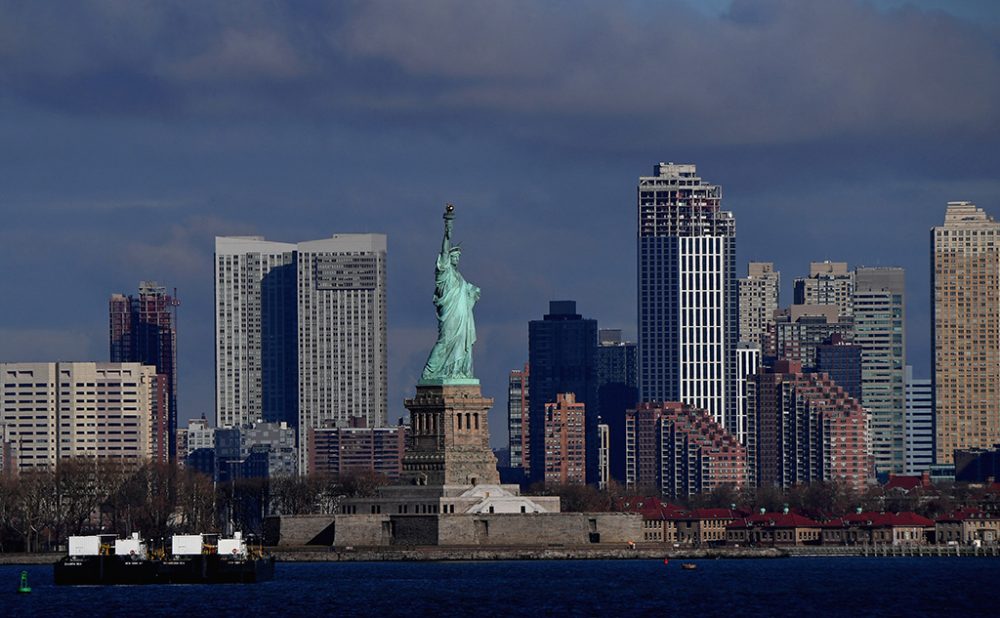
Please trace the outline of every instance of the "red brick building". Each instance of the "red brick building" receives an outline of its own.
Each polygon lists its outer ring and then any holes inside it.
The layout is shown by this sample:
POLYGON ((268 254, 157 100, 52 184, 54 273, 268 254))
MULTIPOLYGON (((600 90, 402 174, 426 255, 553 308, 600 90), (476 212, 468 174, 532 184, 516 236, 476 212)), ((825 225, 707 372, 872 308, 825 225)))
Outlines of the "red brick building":
POLYGON ((353 417, 347 427, 335 427, 313 428, 309 430, 308 465, 311 473, 329 475, 337 479, 348 475, 360 473, 375 473, 383 475, 392 480, 399 479, 402 469, 402 458, 405 450, 406 430, 405 426, 368 428, 364 417, 353 417))
POLYGON ((574 393, 558 393, 555 402, 545 403, 544 442, 545 448, 544 471, 544 482, 551 484, 586 484, 586 445, 585 434, 586 404, 577 402, 574 393))
POLYGON ((824 481, 846 482, 854 491, 862 492, 872 479, 873 462, 870 454, 867 416, 862 406, 824 373, 803 373, 801 362, 777 361, 775 366, 753 377, 757 388, 751 390, 751 408, 758 416, 758 478, 761 485, 787 487, 797 484, 824 481))
POLYGON ((644 403, 626 413, 626 482, 631 487, 657 487, 663 496, 676 498, 705 493, 724 485, 739 489, 747 485, 748 472, 746 448, 705 411, 677 402, 658 404, 644 403))

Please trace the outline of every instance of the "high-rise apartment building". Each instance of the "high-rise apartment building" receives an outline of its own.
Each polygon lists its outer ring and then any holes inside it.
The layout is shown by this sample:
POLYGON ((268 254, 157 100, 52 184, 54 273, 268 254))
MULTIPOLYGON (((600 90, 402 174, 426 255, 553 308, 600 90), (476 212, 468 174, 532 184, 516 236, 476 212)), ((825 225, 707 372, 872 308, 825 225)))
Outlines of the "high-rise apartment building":
POLYGON ((244 426, 258 421, 285 422, 298 429, 300 472, 307 473, 308 428, 322 426, 324 422, 362 416, 372 427, 386 424, 386 237, 378 234, 345 234, 297 244, 268 242, 258 237, 224 237, 216 239, 216 368, 218 426, 244 426))
POLYGON ((679 402, 642 403, 628 413, 626 422, 627 432, 628 487, 641 489, 656 487, 661 495, 672 498, 681 498, 709 492, 726 484, 736 490, 747 486, 748 468, 746 449, 707 412, 679 402))
POLYGON ((862 406, 870 413, 872 446, 877 472, 902 474, 905 466, 904 427, 905 403, 905 274, 902 268, 859 268, 855 272, 854 290, 852 305, 855 331, 854 342, 862 348, 862 406))
POLYGON ((952 464, 955 449, 989 448, 1000 442, 1000 224, 970 202, 948 202, 944 225, 931 228, 932 258, 933 330, 934 348, 932 377, 935 401, 936 464, 952 464))
POLYGON ((640 400, 647 402, 680 401, 707 411, 726 428, 732 427, 736 384, 736 348, 739 326, 738 288, 735 272, 735 220, 731 212, 721 210, 722 188, 705 182, 698 176, 695 165, 660 163, 654 167, 654 175, 640 177, 638 184, 638 299, 640 400))
MULTIPOLYGON (((557 393, 556 401, 545 404, 544 444, 545 448, 545 463, 544 480, 546 484, 583 484, 587 483, 586 470, 586 438, 585 433, 586 405, 576 402, 574 393, 557 393)), ((598 432, 594 435, 599 440, 598 432)))
POLYGON ((633 409, 638 401, 638 356, 636 343, 623 340, 621 330, 615 329, 600 329, 598 335, 599 342, 597 350, 598 398, 601 419, 607 425, 609 442, 609 476, 621 483, 625 483, 625 415, 627 410, 633 409))
POLYGON ((599 441, 598 450, 598 489, 604 490, 608 487, 610 476, 610 434, 608 425, 604 423, 598 423, 598 437, 599 441))
POLYGON ((215 241, 215 310, 216 424, 220 427, 239 427, 262 421, 296 422, 298 413, 297 366, 296 244, 266 241, 261 237, 217 237, 215 241))
POLYGON ((166 399, 163 406, 159 407, 160 417, 152 420, 153 442, 153 458, 159 461, 174 461, 177 456, 176 434, 178 429, 177 402, 177 308, 180 304, 176 297, 168 294, 166 288, 158 285, 155 281, 141 281, 137 296, 112 295, 109 302, 109 325, 110 361, 114 363, 138 363, 154 366, 165 384, 166 399))
POLYGON ((934 463, 934 399, 931 379, 914 379, 911 365, 905 369, 906 399, 906 408, 904 429, 905 463, 904 473, 910 475, 920 474, 929 470, 934 463))
POLYGON ((758 419, 757 481, 762 486, 790 487, 796 484, 823 481, 845 483, 857 492, 863 491, 869 481, 872 462, 869 452, 868 416, 861 406, 825 374, 803 372, 801 363, 793 361, 777 361, 773 368, 765 369, 755 377, 752 406, 758 419))
POLYGON ((852 315, 852 299, 854 288, 854 273, 848 270, 848 264, 844 262, 811 262, 809 276, 804 278, 796 278, 794 282, 794 303, 800 305, 834 305, 838 307, 840 315, 852 315))
POLYGON ((834 335, 838 335, 847 341, 853 340, 854 332, 853 318, 842 314, 840 308, 834 305, 793 305, 776 313, 775 322, 770 326, 771 330, 764 355, 772 359, 796 361, 808 368, 815 368, 817 363, 817 348, 834 335))
POLYGON ((816 361, 815 368, 817 372, 825 373, 849 395, 857 401, 862 401, 862 347, 847 340, 840 333, 832 335, 821 344, 816 346, 816 361))
POLYGON ((780 273, 774 269, 773 262, 749 262, 747 277, 738 279, 739 295, 739 341, 755 344, 762 349, 769 329, 769 325, 774 322, 774 313, 779 307, 780 273))
POLYGON ((757 430, 757 419, 750 406, 752 400, 750 396, 750 389, 754 388, 755 383, 753 378, 760 370, 762 366, 761 349, 755 344, 749 344, 742 342, 737 346, 737 381, 734 431, 730 432, 747 450, 747 458, 749 477, 749 482, 755 485, 757 430))
POLYGON ((510 371, 508 383, 508 426, 510 467, 517 468, 530 469, 530 425, 528 419, 530 396, 530 365, 526 363, 522 369, 510 371))
POLYGON ((544 480, 549 465, 547 461, 545 425, 546 421, 546 404, 556 402, 558 393, 573 393, 576 402, 585 406, 586 478, 596 481, 598 474, 597 448, 598 444, 597 431, 599 408, 597 401, 597 320, 583 318, 577 311, 575 301, 550 301, 548 314, 541 320, 529 321, 530 398, 529 403, 530 479, 534 482, 544 480))
POLYGON ((153 421, 158 415, 157 406, 165 405, 166 385, 155 367, 133 363, 72 362, 68 363, 0 363, 0 425, 5 428, 8 441, 16 445, 16 466, 20 471, 54 467, 60 459, 82 457, 141 463, 154 458, 153 421))

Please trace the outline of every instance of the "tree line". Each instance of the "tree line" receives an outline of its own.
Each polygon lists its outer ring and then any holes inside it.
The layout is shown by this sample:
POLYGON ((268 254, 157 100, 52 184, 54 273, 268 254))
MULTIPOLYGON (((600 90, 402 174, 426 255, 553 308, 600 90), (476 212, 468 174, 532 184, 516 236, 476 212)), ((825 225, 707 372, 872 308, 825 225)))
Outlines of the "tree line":
MULTIPOLYGON (((859 508, 864 511, 887 512, 913 512, 932 519, 948 514, 963 508, 977 508, 991 512, 1000 512, 1000 493, 988 487, 957 483, 941 483, 904 492, 873 485, 862 493, 854 492, 849 485, 835 482, 816 482, 787 488, 771 487, 755 487, 738 490, 725 484, 706 493, 678 499, 660 498, 665 501, 687 509, 708 508, 740 508, 754 513, 762 509, 768 512, 779 512, 786 508, 818 520, 852 513, 859 508)), ((547 485, 539 483, 531 486, 527 493, 535 495, 555 495, 561 497, 561 510, 569 512, 598 512, 615 510, 617 502, 634 502, 646 497, 660 497, 657 488, 650 486, 630 489, 611 480, 607 489, 601 490, 589 485, 547 485)))
POLYGON ((210 477, 190 469, 171 464, 149 462, 141 465, 104 459, 63 459, 55 468, 23 471, 16 476, 0 477, 0 552, 25 551, 59 551, 71 535, 102 534, 128 535, 135 532, 148 539, 165 538, 173 534, 241 531, 247 534, 262 534, 264 518, 274 515, 331 514, 343 498, 371 495, 387 479, 371 472, 339 479, 320 475, 297 477, 249 478, 217 483, 210 477))

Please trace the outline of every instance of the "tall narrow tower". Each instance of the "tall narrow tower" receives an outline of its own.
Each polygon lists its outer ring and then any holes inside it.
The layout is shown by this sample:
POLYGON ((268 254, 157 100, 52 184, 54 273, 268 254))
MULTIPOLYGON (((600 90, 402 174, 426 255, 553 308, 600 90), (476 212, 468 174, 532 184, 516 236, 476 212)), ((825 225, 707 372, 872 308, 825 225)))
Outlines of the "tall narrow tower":
POLYGON ((955 449, 988 448, 1000 442, 1000 224, 970 202, 948 202, 944 224, 931 229, 932 255, 933 330, 934 348, 932 377, 935 402, 936 461, 940 464, 952 463, 955 449))
POLYGON ((769 327, 774 321, 774 313, 779 307, 780 273, 774 269, 773 262, 749 262, 747 277, 738 279, 740 320, 739 341, 755 345, 762 350, 769 327))
POLYGON ((157 408, 161 413, 159 418, 152 419, 152 458, 163 461, 176 459, 177 405, 177 309, 180 303, 175 297, 168 294, 166 288, 158 285, 155 281, 141 281, 138 296, 112 295, 109 302, 109 327, 110 361, 117 363, 135 362, 155 366, 165 397, 164 405, 157 408))
POLYGON ((855 287, 852 303, 855 331, 854 343, 861 347, 862 393, 862 405, 869 412, 871 420, 871 436, 876 467, 879 472, 902 474, 905 468, 905 307, 905 274, 902 268, 859 268, 855 272, 855 287))
POLYGON ((728 430, 733 431, 736 390, 736 347, 739 327, 738 290, 735 274, 735 220, 731 212, 721 210, 722 188, 705 182, 697 175, 696 165, 661 163, 654 167, 654 175, 640 177, 638 185, 638 308, 640 400, 650 402, 679 401, 706 410, 728 430))

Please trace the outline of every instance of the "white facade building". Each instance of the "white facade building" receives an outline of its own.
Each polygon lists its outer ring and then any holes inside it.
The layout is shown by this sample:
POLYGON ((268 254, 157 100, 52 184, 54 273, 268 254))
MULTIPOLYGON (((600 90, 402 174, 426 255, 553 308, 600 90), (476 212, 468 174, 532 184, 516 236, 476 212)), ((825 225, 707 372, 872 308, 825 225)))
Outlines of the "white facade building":
POLYGON ((906 366, 905 372, 906 388, 905 437, 905 474, 911 475, 920 474, 930 469, 934 462, 934 398, 931 378, 919 379, 914 378, 912 366, 906 366))
POLYGON ((300 469, 305 474, 308 428, 321 427, 326 420, 342 421, 362 415, 372 428, 385 425, 387 412, 386 289, 386 236, 379 234, 346 234, 296 244, 267 242, 260 238, 216 238, 216 314, 217 426, 222 427, 246 426, 258 422, 285 422, 298 429, 300 469))
POLYGON ((295 244, 265 241, 262 237, 217 237, 215 242, 215 313, 216 401, 216 423, 218 427, 239 426, 263 420, 295 420, 297 396, 295 381, 296 327, 295 292, 295 244))
POLYGON ((640 177, 638 185, 639 339, 640 401, 679 401, 706 410, 727 429, 733 430, 736 391, 736 347, 739 324, 737 281, 735 275, 735 220, 732 213, 720 209, 722 194, 721 186, 704 183, 693 165, 658 164, 654 168, 654 175, 640 177))

